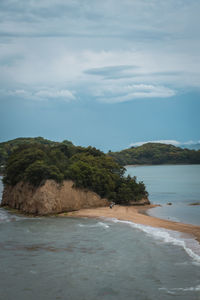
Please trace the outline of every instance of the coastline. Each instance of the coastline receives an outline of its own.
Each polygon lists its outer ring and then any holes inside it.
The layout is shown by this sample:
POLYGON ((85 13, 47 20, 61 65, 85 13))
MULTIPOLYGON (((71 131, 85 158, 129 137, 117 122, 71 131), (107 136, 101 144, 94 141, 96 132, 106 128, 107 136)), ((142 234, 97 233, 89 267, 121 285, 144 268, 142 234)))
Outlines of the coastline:
POLYGON ((87 209, 83 209, 67 213, 62 213, 58 216, 65 217, 80 217, 97 218, 101 217, 110 218, 114 218, 125 221, 130 221, 134 223, 153 227, 162 228, 175 231, 181 232, 193 236, 200 244, 200 226, 171 221, 166 220, 150 216, 146 214, 146 211, 151 208, 157 207, 159 205, 146 205, 142 207, 128 206, 124 206, 116 205, 111 209, 108 207, 93 208, 87 209))
POLYGON ((200 165, 200 163, 164 163, 162 164, 136 164, 124 165, 125 169, 127 167, 139 167, 152 166, 150 167, 155 166, 174 166, 187 165, 185 166, 192 165, 200 165))

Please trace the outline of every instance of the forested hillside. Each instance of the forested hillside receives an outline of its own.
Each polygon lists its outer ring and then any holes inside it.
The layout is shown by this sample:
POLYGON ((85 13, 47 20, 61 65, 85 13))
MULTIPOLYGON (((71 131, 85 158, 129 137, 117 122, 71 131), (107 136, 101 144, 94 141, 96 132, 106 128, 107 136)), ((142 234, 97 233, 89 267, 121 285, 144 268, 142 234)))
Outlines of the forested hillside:
POLYGON ((3 180, 4 184, 13 186, 21 181, 30 183, 34 186, 43 185, 47 179, 52 179, 61 184, 63 180, 73 180, 76 187, 85 188, 95 192, 101 196, 120 204, 127 204, 131 201, 137 201, 148 196, 144 185, 142 182, 137 183, 136 178, 126 177, 124 175, 125 169, 110 157, 99 150, 91 147, 86 148, 82 147, 77 147, 72 144, 65 142, 67 143, 58 143, 54 145, 50 143, 42 144, 44 143, 23 144, 19 146, 10 154, 5 167, 3 180))
MULTIPOLYGON (((3 170, 3 166, 6 162, 10 154, 17 149, 20 145, 27 144, 29 145, 38 144, 53 146, 57 145, 60 143, 48 140, 41 137, 37 137, 35 138, 18 138, 5 142, 0 143, 0 171, 3 170)), ((69 141, 66 140, 61 143, 63 143, 67 145, 74 145, 69 141)))
POLYGON ((156 164, 200 164, 200 150, 197 151, 195 150, 184 149, 171 145, 156 143, 147 143, 137 147, 132 147, 128 149, 117 152, 109 152, 108 155, 115 159, 114 160, 122 165, 147 164, 153 165, 156 164))

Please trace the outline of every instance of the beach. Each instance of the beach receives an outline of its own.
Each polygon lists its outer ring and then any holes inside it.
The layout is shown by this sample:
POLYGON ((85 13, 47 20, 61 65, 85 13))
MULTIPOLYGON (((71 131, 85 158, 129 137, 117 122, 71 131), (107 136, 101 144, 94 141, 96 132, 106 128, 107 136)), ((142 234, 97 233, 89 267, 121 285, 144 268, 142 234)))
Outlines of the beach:
POLYGON ((100 218, 115 218, 119 220, 128 221, 135 223, 158 228, 162 228, 175 231, 178 231, 193 236, 200 244, 200 226, 190 225, 192 224, 186 224, 179 222, 175 222, 162 219, 150 216, 145 213, 151 208, 157 207, 157 205, 148 205, 140 207, 138 206, 124 206, 116 205, 111 209, 108 207, 104 207, 87 209, 83 209, 65 214, 60 214, 60 216, 77 217, 100 218))

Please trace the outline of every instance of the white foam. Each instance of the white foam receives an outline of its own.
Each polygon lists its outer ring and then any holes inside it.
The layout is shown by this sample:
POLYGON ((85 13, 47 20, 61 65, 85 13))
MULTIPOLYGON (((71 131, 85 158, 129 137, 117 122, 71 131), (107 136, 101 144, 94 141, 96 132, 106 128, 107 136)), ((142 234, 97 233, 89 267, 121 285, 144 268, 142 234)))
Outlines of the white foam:
POLYGON ((175 290, 189 291, 200 291, 200 285, 199 285, 195 287, 183 288, 176 288, 175 290))
POLYGON ((18 221, 30 219, 32 220, 32 218, 22 217, 24 216, 18 216, 10 213, 5 210, 6 209, 1 208, 0 211, 0 224, 5 223, 11 222, 14 221, 18 221))
POLYGON ((9 219, 7 215, 3 212, 2 211, 1 209, 0 211, 0 222, 9 222, 9 219))
POLYGON ((200 285, 195 286, 197 287, 193 287, 179 288, 173 288, 169 289, 164 287, 163 288, 159 288, 159 290, 164 290, 171 294, 175 294, 176 291, 190 292, 190 291, 194 292, 193 291, 197 292, 200 291, 200 285))
POLYGON ((104 228, 108 228, 111 227, 107 224, 102 222, 98 222, 97 225, 102 226, 104 228))
POLYGON ((109 219, 116 223, 122 223, 127 224, 132 227, 140 230, 151 236, 156 239, 165 243, 169 243, 183 248, 189 256, 197 262, 200 263, 200 246, 198 242, 195 239, 186 237, 183 238, 179 232, 174 231, 161 228, 156 228, 149 226, 134 223, 130 221, 124 221, 113 218, 114 219, 109 219))
POLYGON ((159 288, 159 290, 161 290, 165 291, 169 294, 175 295, 174 294, 176 293, 173 291, 168 289, 163 287, 164 288, 159 288))
POLYGON ((30 270, 30 273, 33 274, 37 274, 37 272, 33 270, 30 270))
POLYGON ((95 224, 90 224, 92 225, 84 224, 78 224, 79 227, 91 227, 89 228, 96 227, 101 227, 105 229, 109 228, 110 226, 107 224, 103 222, 98 222, 95 224))
POLYGON ((6 223, 10 222, 14 220, 14 221, 18 219, 18 217, 14 215, 12 215, 7 212, 3 209, 0 209, 0 223, 6 223))

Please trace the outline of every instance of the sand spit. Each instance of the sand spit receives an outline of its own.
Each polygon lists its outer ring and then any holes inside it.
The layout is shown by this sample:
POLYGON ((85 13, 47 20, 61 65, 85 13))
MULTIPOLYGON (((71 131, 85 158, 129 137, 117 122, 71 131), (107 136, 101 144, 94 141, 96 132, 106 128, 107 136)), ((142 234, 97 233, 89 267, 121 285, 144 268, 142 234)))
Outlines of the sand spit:
MULTIPOLYGON (((139 224, 145 225, 153 227, 158 227, 181 232, 194 236, 196 240, 200 243, 200 226, 198 226, 176 222, 161 219, 146 215, 145 212, 150 208, 156 207, 156 205, 147 205, 142 207, 126 206, 122 206, 116 205, 111 209, 108 207, 104 207, 88 209, 83 209, 73 212, 67 213, 67 216, 76 217, 91 217, 96 218, 100 217, 111 218, 115 218, 120 220, 129 221, 139 224)), ((60 214, 60 216, 66 216, 66 214, 60 214)))

